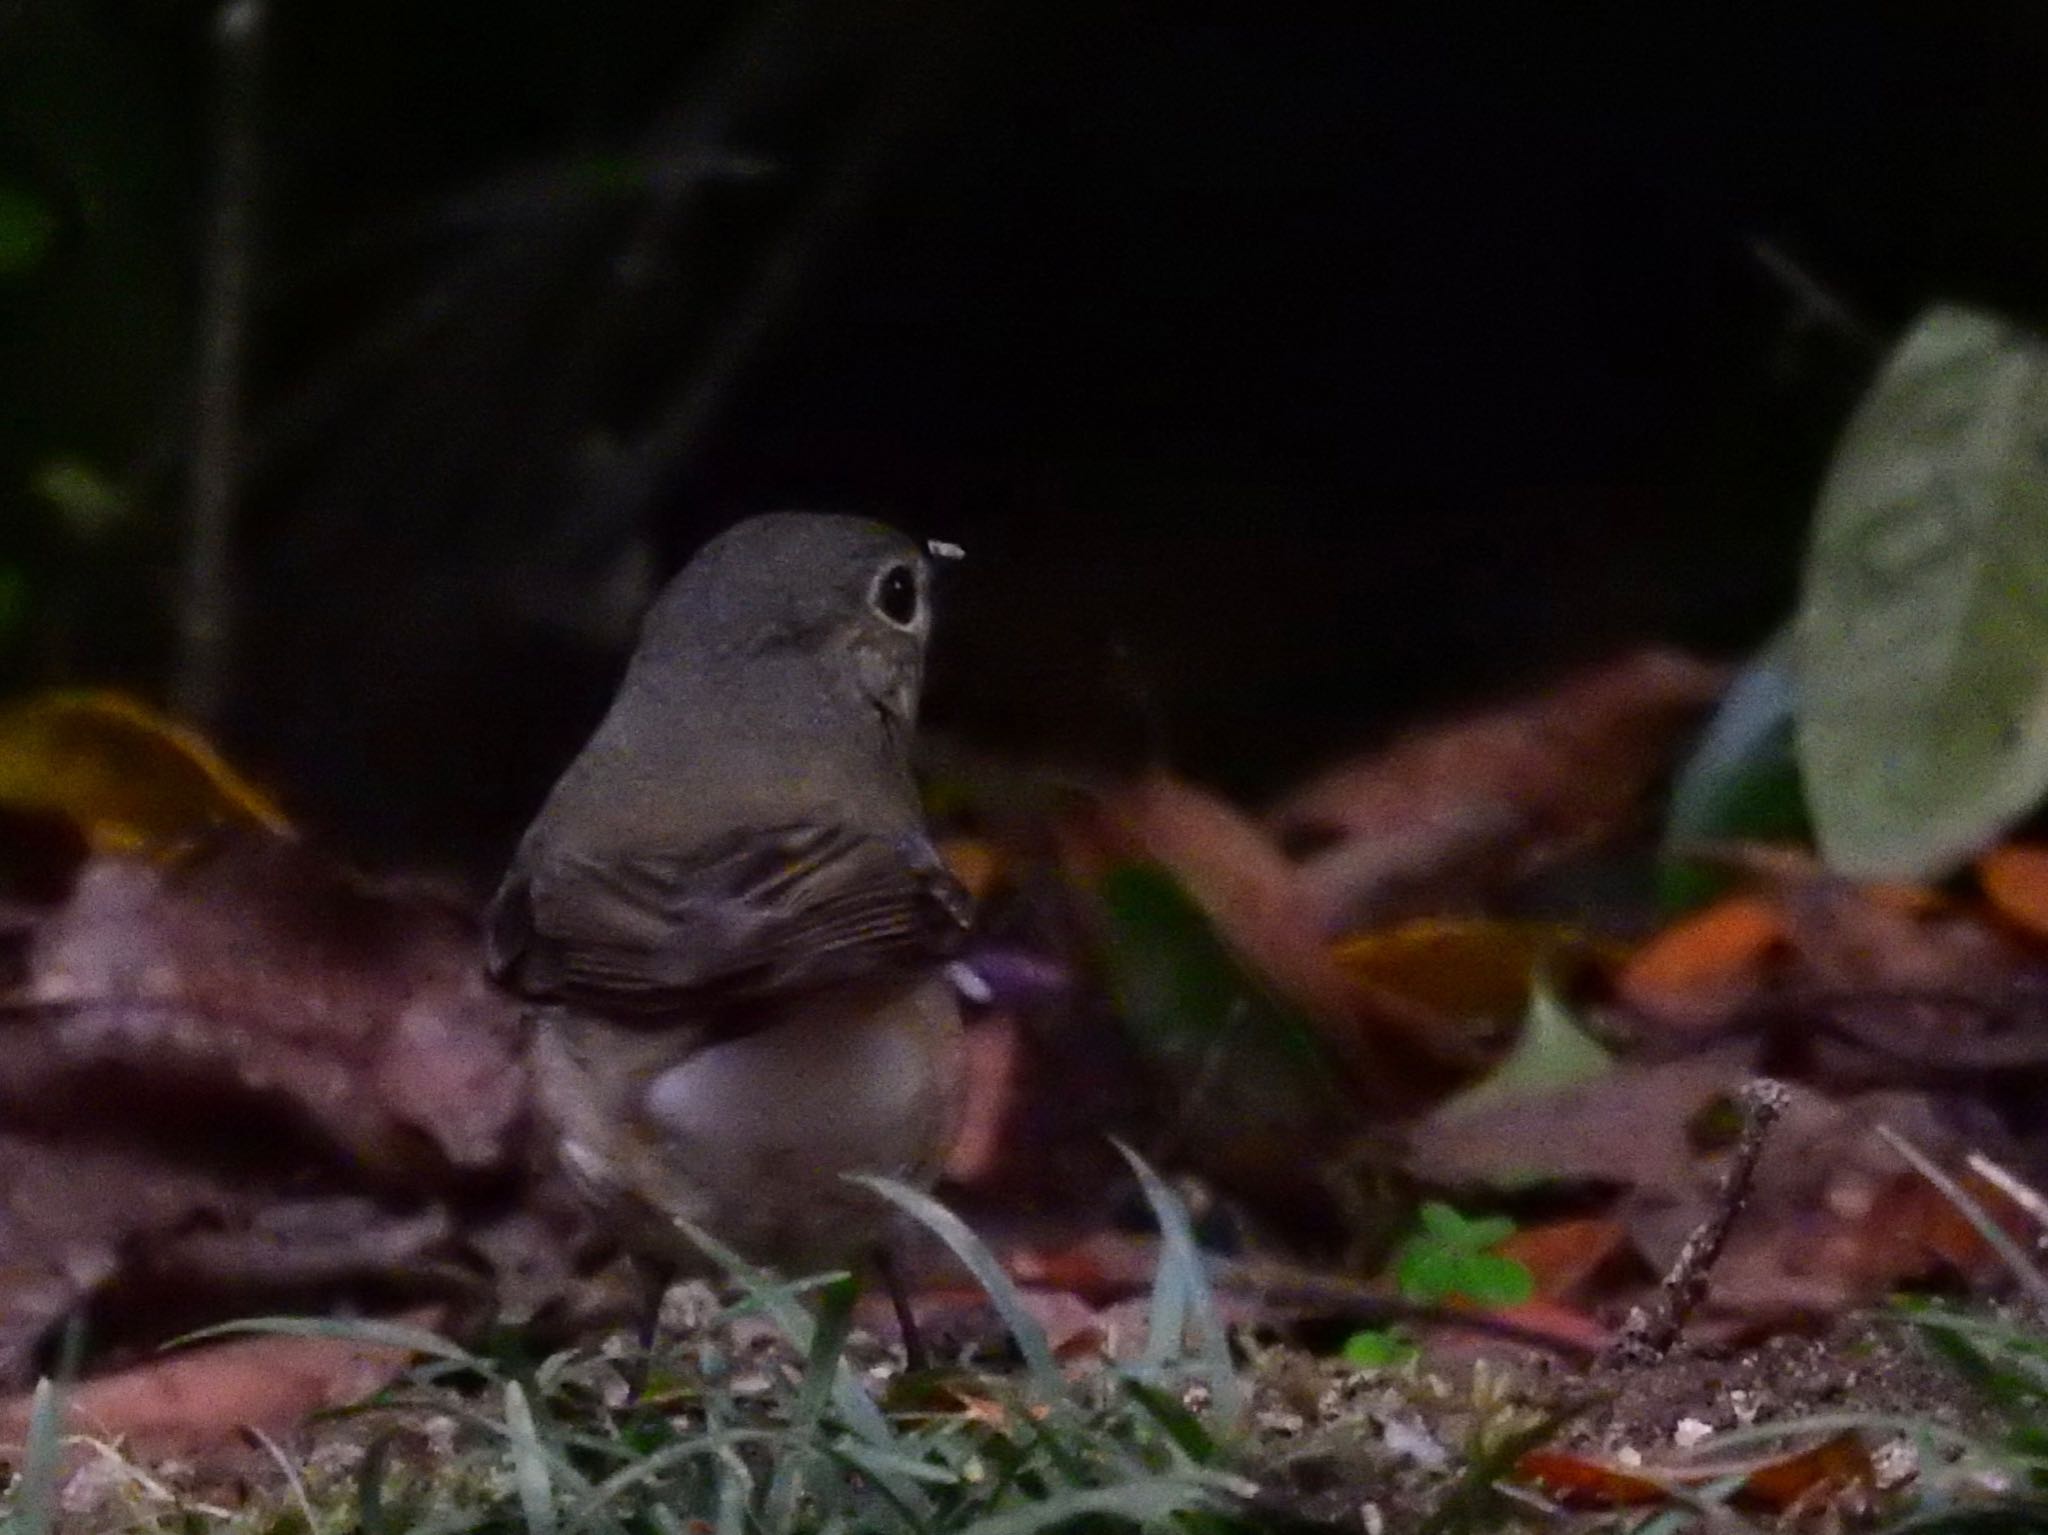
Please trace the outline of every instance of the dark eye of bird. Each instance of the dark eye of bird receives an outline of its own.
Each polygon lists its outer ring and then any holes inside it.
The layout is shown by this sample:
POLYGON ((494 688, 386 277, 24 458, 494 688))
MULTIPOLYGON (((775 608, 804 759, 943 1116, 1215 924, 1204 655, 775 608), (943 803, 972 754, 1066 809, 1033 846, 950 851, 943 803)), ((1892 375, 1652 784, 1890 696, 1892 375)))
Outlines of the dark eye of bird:
POLYGON ((908 565, 897 565, 889 568, 881 577, 876 588, 874 602, 879 612, 892 623, 906 627, 914 623, 918 615, 919 596, 914 572, 908 565))

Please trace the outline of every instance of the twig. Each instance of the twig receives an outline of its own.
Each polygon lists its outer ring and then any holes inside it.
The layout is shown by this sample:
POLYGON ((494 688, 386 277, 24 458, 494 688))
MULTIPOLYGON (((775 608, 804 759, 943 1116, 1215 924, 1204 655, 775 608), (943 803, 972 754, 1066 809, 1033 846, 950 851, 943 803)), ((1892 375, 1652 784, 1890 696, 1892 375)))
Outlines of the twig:
POLYGON ((215 16, 215 52, 218 74, 214 138, 215 161, 199 331, 195 433, 183 557, 176 611, 176 664, 172 682, 173 701, 182 714, 203 721, 217 720, 228 695, 234 622, 233 550, 242 434, 242 391, 253 268, 259 171, 259 90, 268 0, 226 0, 215 16))
POLYGON ((1756 1078, 1745 1084, 1736 1098, 1743 1116, 1741 1135, 1710 1214, 1689 1237, 1649 1306, 1633 1308, 1620 1331, 1601 1357, 1604 1364, 1629 1366, 1653 1363, 1668 1354, 1706 1289, 1708 1277, 1748 1196, 1757 1162, 1772 1126, 1790 1099, 1787 1088, 1770 1078, 1756 1078))
POLYGON ((1881 353, 1886 343, 1879 330, 1775 242, 1760 237, 1750 241, 1750 253, 1762 270, 1782 287, 1794 305, 1793 330, 1821 329, 1852 342, 1868 353, 1881 353))
POLYGON ((2048 1199, 2001 1164, 1983 1153, 1972 1151, 1966 1158, 1966 1165, 1973 1172, 1998 1189, 2040 1226, 2048 1227, 2048 1199))
POLYGON ((837 160, 826 169, 812 199, 795 211, 697 357, 695 366, 646 432, 630 445, 617 471, 602 488, 605 498, 649 502, 661 482, 686 470, 699 455, 746 372, 791 319, 828 251, 854 226, 896 162, 901 148, 960 84, 964 63, 991 6, 956 2, 930 8, 922 27, 912 27, 849 135, 837 160))

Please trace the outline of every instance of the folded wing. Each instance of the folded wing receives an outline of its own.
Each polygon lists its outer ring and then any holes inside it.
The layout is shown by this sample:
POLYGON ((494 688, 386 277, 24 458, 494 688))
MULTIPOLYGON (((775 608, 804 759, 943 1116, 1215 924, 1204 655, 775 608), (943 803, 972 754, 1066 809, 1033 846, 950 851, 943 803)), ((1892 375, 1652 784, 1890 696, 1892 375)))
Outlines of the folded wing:
POLYGON ((534 999, 575 1004, 622 1016, 696 1012, 934 964, 956 951, 966 930, 972 903, 921 834, 894 840, 823 823, 742 830, 689 853, 610 853, 599 859, 522 854, 491 904, 487 920, 488 964, 498 981, 534 999))

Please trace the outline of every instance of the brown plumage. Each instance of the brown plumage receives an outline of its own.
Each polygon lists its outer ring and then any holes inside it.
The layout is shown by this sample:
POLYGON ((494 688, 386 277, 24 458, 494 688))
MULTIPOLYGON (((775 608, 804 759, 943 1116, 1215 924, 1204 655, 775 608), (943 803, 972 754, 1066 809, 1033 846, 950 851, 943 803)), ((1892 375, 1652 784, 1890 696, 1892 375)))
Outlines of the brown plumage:
POLYGON ((710 542, 656 601, 611 711, 552 792, 522 842, 488 915, 489 966, 495 978, 530 1001, 537 1096, 562 1166, 628 1249, 658 1265, 696 1267, 699 1257, 672 1220, 682 1215, 757 1260, 794 1272, 847 1261, 879 1237, 886 1207, 841 1175, 868 1171, 928 1183, 950 1138, 959 1094, 958 1009, 942 968, 966 931, 969 901, 930 845, 911 778, 909 756, 929 625, 930 564, 910 539, 880 524, 836 516, 785 514, 748 520, 710 542))

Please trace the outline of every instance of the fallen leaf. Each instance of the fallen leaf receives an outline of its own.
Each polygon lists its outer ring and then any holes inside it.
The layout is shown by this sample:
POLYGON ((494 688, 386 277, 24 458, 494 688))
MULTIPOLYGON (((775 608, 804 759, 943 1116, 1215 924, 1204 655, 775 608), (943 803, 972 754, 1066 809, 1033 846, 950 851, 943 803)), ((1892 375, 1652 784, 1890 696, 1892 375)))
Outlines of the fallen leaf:
POLYGON ((1603 1217, 1584 1217, 1517 1229, 1497 1245, 1496 1252, 1523 1265, 1534 1277, 1538 1299, 1557 1301, 1580 1293, 1598 1271, 1628 1251, 1628 1233, 1619 1221, 1603 1217))
POLYGON ((125 695, 109 692, 61 692, 42 695, 0 713, 0 803, 22 810, 59 812, 82 830, 94 851, 120 853, 161 852, 223 827, 240 827, 278 836, 291 835, 290 823, 269 796, 231 768, 199 734, 125 695))
POLYGON ((1737 1498, 1756 1506, 1780 1512, 1822 1496, 1871 1485, 1873 1473, 1868 1451, 1852 1431, 1794 1450, 1734 1461, 1700 1459, 1660 1465, 1622 1465, 1564 1450, 1541 1448, 1525 1452, 1516 1462, 1516 1477, 1541 1487, 1560 1502, 1573 1507, 1638 1507, 1667 1500, 1671 1490, 1698 1487, 1741 1478, 1737 1498))
POLYGON ((1322 775, 1283 801, 1266 821, 1281 847, 1303 849, 1299 874, 1311 921, 1326 934, 1467 905, 1606 839, 1643 816, 1647 794, 1663 777, 1679 740, 1725 687, 1727 669, 1674 651, 1649 649, 1567 678, 1549 689, 1487 711, 1415 731, 1390 746, 1322 775))
POLYGON ((1231 955, 1245 966, 1263 989, 1311 1026, 1359 1102, 1377 1109, 1395 1109, 1426 1094, 1431 1064, 1458 1060, 1468 1052, 1456 1028, 1434 1014, 1372 986, 1340 965, 1310 916, 1293 869, 1256 822, 1215 796, 1163 773, 1153 773, 1075 807, 1061 829, 1062 856, 1071 877, 1085 888, 1098 889, 1123 867, 1150 864, 1168 872, 1205 916, 1231 955))
POLYGON ((1994 911, 2032 938, 2048 940, 2048 846, 2036 844, 2007 844, 1988 851, 1977 860, 1976 873, 1979 885, 1994 911))
MULTIPOLYGON (((234 1339, 171 1353, 117 1373, 75 1384, 63 1394, 65 1431, 121 1442, 130 1453, 141 1457, 197 1459, 237 1447, 242 1431, 253 1429, 274 1437, 289 1434, 315 1413, 355 1403, 387 1385, 407 1367, 411 1357, 402 1350, 324 1338, 260 1336, 234 1339)), ((28 1426, 31 1399, 22 1396, 0 1405, 0 1444, 21 1445, 28 1426)), ((418 1310, 395 1320, 431 1330, 443 1321, 438 1310, 418 1310)))
POLYGON ((12 1003, 44 1021, 42 1029, 16 1028, 13 1047, 0 1062, 0 1096, 19 1115, 83 1074, 148 1070, 156 1093, 185 1079, 265 1099, 280 1094, 365 1166, 418 1187, 507 1162, 526 1093, 516 1010, 481 974, 472 920, 458 907, 410 892, 381 889, 291 841, 228 839, 175 864, 104 856, 86 865, 68 902, 39 925, 29 943, 29 978, 12 1003))
POLYGON ((955 836, 940 841, 938 852, 949 870, 977 904, 985 900, 1004 872, 1005 855, 993 842, 978 838, 955 836))
POLYGON ((1531 977, 1542 970, 1568 980, 1584 970, 1619 961, 1622 950, 1580 929, 1561 924, 1433 916, 1343 938, 1332 949, 1335 959, 1349 973, 1381 991, 1451 1019, 1486 1020, 1516 1018, 1527 1007, 1531 977))
POLYGON ((1763 896, 1731 896, 1672 925, 1640 948, 1620 971, 1615 988, 1618 999, 1628 1006, 1669 1023, 1702 1024, 1722 1020, 1756 993, 1789 940, 1788 923, 1776 902, 1763 896))
POLYGON ((1665 1486, 1628 1467, 1562 1450, 1542 1448, 1524 1452, 1515 1463, 1515 1477, 1539 1488, 1556 1501, 1571 1507, 1633 1507, 1662 1502, 1668 1495, 1665 1486))

